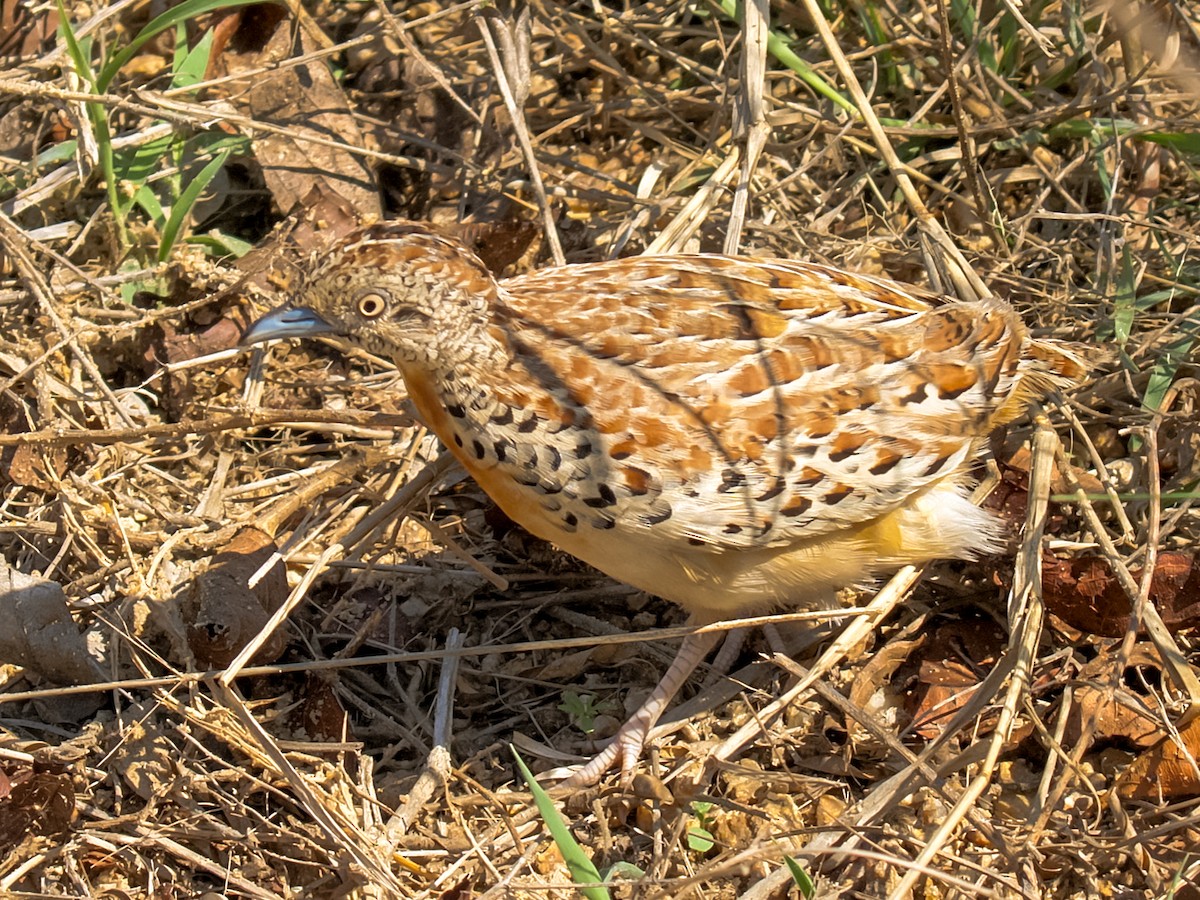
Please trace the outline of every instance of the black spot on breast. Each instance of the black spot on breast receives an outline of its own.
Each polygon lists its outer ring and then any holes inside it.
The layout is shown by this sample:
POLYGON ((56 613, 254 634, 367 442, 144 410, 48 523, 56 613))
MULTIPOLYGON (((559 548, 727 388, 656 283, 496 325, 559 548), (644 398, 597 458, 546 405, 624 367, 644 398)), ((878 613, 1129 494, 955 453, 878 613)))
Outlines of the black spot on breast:
POLYGON ((597 488, 598 497, 584 498, 583 502, 590 507, 595 508, 603 508, 611 506, 616 503, 616 497, 612 488, 607 483, 600 483, 597 488))
POLYGON ((829 492, 824 495, 824 502, 829 505, 835 505, 853 494, 853 490, 848 487, 842 487, 841 489, 829 492))
POLYGON ((744 485, 746 480, 745 476, 740 472, 734 469, 728 468, 722 472, 722 483, 718 486, 718 491, 722 493, 726 493, 744 485))
POLYGON ((811 508, 813 502, 809 499, 804 497, 794 497, 787 506, 780 509, 780 513, 785 516, 794 517, 802 514, 811 508))
POLYGON ((919 403, 925 399, 927 391, 927 385, 922 383, 917 385, 911 393, 900 398, 900 404, 919 403))
POLYGON ((530 433, 536 430, 540 419, 535 415, 530 415, 527 419, 517 424, 517 429, 519 433, 530 433))
POLYGON ((573 513, 568 513, 563 516, 563 523, 574 529, 578 524, 578 517, 573 513))
POLYGON ((507 459, 507 452, 510 444, 507 440, 502 439, 494 441, 493 450, 495 455, 500 462, 505 462, 507 459))
POLYGON ((549 455, 547 462, 548 467, 552 471, 556 471, 562 466, 562 456, 558 449, 552 445, 546 448, 549 455))
POLYGON ((484 446, 479 440, 473 440, 472 445, 472 450, 477 459, 483 460, 487 452, 484 446))
POLYGON ((688 544, 692 546, 703 546, 705 542, 699 538, 693 537, 688 537, 687 540, 688 544))
POLYGON ((657 513, 644 515, 641 520, 648 525, 656 525, 669 520, 673 514, 671 507, 666 507, 663 511, 657 513))
POLYGON ((923 473, 924 477, 932 476, 942 469, 948 461, 950 457, 940 457, 932 462, 923 473))
POLYGON ((494 424, 504 426, 513 423, 513 411, 511 407, 507 406, 502 406, 498 412, 491 414, 490 421, 494 424))
POLYGON ((464 418, 466 413, 464 407, 461 405, 456 403, 454 404, 448 404, 445 408, 447 413, 454 418, 464 418))
POLYGON ((777 496, 783 491, 785 484, 784 479, 776 479, 774 484, 755 499, 758 503, 769 500, 777 496))
POLYGON ((594 445, 588 441, 582 441, 575 447, 575 454, 576 458, 581 460, 586 458, 594 452, 594 445))
POLYGON ((462 436, 456 433, 453 436, 453 440, 456 446, 460 448, 464 447, 464 442, 462 436))
POLYGON ((731 535, 740 534, 743 530, 742 526, 735 523, 729 523, 724 526, 723 533, 731 535))
POLYGON ((615 528, 615 521, 613 518, 606 516, 598 516, 593 519, 592 522, 593 527, 602 530, 609 530, 615 528))

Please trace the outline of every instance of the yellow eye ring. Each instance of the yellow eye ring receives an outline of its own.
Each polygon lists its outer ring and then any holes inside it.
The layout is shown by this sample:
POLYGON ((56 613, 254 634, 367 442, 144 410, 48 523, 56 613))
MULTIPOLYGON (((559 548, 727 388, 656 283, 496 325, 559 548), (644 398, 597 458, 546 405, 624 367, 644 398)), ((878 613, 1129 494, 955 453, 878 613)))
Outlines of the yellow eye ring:
POLYGON ((357 298, 357 309, 360 315, 368 319, 373 319, 378 317, 383 314, 387 307, 387 303, 386 299, 382 294, 373 292, 363 294, 357 298))

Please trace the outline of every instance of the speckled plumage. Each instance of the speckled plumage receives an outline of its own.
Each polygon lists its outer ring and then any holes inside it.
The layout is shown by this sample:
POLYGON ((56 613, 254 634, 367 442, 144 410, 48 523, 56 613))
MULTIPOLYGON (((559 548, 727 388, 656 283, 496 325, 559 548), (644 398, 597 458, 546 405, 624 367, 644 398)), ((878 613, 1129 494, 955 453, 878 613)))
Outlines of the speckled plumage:
POLYGON ((522 526, 620 580, 677 602, 702 622, 759 612, 782 605, 815 605, 837 590, 908 563, 977 555, 995 548, 1000 524, 964 500, 967 469, 993 430, 1020 415, 1030 399, 1082 377, 1086 367, 1067 347, 1031 339, 1019 316, 1001 301, 958 302, 882 279, 801 262, 704 255, 641 257, 550 269, 497 282, 468 250, 418 224, 388 223, 360 230, 320 258, 297 289, 293 306, 315 312, 327 329, 397 363, 421 416, 503 510, 522 526))

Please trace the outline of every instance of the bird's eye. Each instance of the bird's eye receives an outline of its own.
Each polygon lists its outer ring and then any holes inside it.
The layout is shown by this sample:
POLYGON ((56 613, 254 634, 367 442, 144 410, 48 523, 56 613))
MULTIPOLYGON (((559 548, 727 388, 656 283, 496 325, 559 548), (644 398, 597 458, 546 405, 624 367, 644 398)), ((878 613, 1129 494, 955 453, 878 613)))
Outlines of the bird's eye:
POLYGON ((387 306, 386 300, 384 296, 378 293, 371 292, 362 294, 357 300, 357 307, 359 314, 365 318, 371 319, 376 318, 383 314, 387 306))

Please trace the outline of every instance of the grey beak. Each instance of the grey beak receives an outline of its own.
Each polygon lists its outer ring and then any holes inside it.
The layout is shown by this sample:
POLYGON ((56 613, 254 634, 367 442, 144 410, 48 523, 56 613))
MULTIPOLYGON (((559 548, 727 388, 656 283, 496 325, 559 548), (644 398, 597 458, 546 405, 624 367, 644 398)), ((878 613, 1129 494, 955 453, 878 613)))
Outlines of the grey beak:
POLYGON ((306 307, 295 307, 285 306, 274 310, 255 321, 242 336, 240 344, 246 346, 264 341, 297 337, 313 337, 335 333, 334 327, 312 310, 306 307))

